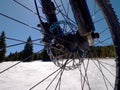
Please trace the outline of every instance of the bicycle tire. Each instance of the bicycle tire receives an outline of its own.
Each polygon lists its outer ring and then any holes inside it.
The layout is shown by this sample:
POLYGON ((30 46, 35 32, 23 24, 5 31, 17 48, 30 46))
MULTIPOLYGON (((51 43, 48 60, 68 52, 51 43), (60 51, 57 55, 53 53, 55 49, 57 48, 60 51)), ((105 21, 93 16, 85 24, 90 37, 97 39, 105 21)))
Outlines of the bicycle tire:
POLYGON ((120 33, 119 35, 120 26, 117 16, 116 16, 114 11, 111 5, 109 0, 96 0, 97 3, 103 13, 109 27, 111 32, 112 37, 114 44, 115 55, 116 59, 115 58, 116 62, 116 77, 115 86, 114 90, 119 90, 120 86, 119 87, 120 81, 120 51, 119 53, 120 47, 119 48, 120 43, 120 41, 119 43, 120 39, 119 37, 120 33))

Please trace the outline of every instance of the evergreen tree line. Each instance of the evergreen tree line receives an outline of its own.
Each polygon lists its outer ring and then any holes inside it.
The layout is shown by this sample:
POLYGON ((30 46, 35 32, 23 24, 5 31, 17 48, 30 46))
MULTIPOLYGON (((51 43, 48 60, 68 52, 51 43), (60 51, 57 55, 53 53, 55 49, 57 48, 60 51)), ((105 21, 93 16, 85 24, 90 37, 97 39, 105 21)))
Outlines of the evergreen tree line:
POLYGON ((30 37, 28 38, 23 50, 21 52, 17 52, 17 50, 15 53, 11 53, 6 57, 6 61, 18 61, 29 62, 35 60, 40 60, 49 61, 50 60, 44 48, 41 52, 37 53, 34 53, 33 50, 33 46, 31 37, 30 37), (47 59, 44 58, 45 56, 46 58, 47 59))
POLYGON ((7 56, 6 57, 6 61, 18 61, 19 60, 24 62, 28 62, 33 60, 33 47, 31 37, 28 37, 28 38, 25 45, 23 50, 21 52, 17 52, 17 50, 15 53, 11 53, 7 56))
POLYGON ((20 61, 27 62, 39 60, 46 61, 50 61, 49 57, 44 49, 39 53, 34 53, 30 54, 30 55, 24 52, 24 50, 20 52, 15 51, 17 52, 14 53, 10 53, 6 58, 6 61, 20 61))
POLYGON ((94 57, 103 58, 111 58, 115 57, 114 52, 114 50, 113 45, 109 45, 107 46, 97 46, 94 48, 93 55, 94 57))
POLYGON ((26 42, 23 50, 19 52, 15 51, 17 52, 13 53, 12 52, 8 55, 6 55, 6 49, 7 47, 5 37, 5 32, 3 31, 0 36, 0 62, 9 61, 18 61, 29 62, 35 60, 42 60, 49 61, 49 56, 47 55, 45 50, 44 49, 39 53, 34 53, 33 50, 33 43, 31 37, 29 36, 26 42))
MULTIPOLYGON (((3 31, 0 36, 0 62, 7 61, 18 61, 29 62, 35 60, 37 60, 50 61, 49 57, 46 52, 44 48, 41 52, 37 53, 34 53, 33 50, 33 45, 31 37, 28 37, 28 38, 25 45, 23 50, 19 52, 16 51, 15 53, 11 53, 7 56, 4 54, 6 54, 6 50, 7 46, 6 48, 5 32, 3 31)), ((107 46, 97 46, 94 48, 94 52, 92 52, 92 53, 94 57, 103 58, 109 57, 110 58, 114 57, 114 53, 113 46, 111 45, 107 46)), ((54 51, 54 54, 55 52, 58 56, 60 52, 61 53, 62 52, 54 51)))

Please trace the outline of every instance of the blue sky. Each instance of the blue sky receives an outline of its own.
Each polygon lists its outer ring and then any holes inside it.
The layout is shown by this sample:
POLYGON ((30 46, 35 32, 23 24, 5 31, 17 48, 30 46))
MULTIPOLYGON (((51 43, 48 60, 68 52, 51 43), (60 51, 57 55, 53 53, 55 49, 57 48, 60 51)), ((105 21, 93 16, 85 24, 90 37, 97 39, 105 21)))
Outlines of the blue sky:
MULTIPOLYGON (((26 39, 30 36, 31 36, 33 40, 38 39, 39 39, 41 35, 40 36, 40 32, 29 27, 23 25, 4 17, 0 15, 0 32, 5 31, 7 37, 18 39, 25 41, 26 41, 26 39)), ((14 18, 28 24, 33 26, 36 27, 39 22, 39 21, 36 15, 30 12, 14 2, 13 0, 0 0, 0 13, 2 13, 14 18)), ((120 5, 120 0, 110 0, 113 5, 114 10, 115 8, 116 14, 117 14, 119 19, 120 19, 120 10, 119 3, 120 5)), ((35 11, 34 0, 16 0, 19 1, 31 9, 35 11)), ((11 47, 7 49, 7 54, 11 52, 21 51, 24 47, 24 43, 23 45, 20 45, 15 47, 11 47)), ((7 46, 19 43, 20 42, 18 42, 11 40, 6 40, 7 44, 7 46)), ((39 45, 34 45, 34 51, 38 51, 42 48, 44 47, 39 45)), ((38 41, 34 43, 39 43, 39 41, 38 41)))
MULTIPOLYGON (((26 40, 30 35, 34 41, 34 39, 39 39, 40 37, 40 32, 31 28, 18 23, 14 21, 10 20, 9 19, 2 16, 0 16, 0 32, 4 30, 6 34, 7 37, 13 38, 21 40, 26 41, 26 40)), ((39 22, 38 19, 36 15, 30 12, 17 4, 11 0, 0 0, 0 13, 2 13, 14 18, 28 24, 29 25, 36 27, 39 22)), ((22 45, 20 45, 15 47, 11 47, 7 49, 7 53, 12 52, 20 51, 24 48, 24 44, 22 45)), ((23 3, 32 9, 35 10, 34 8, 34 4, 33 0, 21 0, 21 2, 25 1, 25 3, 23 3)), ((21 42, 17 42, 12 40, 7 40, 6 38, 7 46, 19 43, 21 42)), ((39 51, 41 47, 42 46, 33 46, 37 48, 34 48, 35 51, 39 51)), ((39 43, 38 41, 37 43, 39 43)))
POLYGON ((120 22, 120 0, 110 0, 115 11, 116 11, 116 15, 118 16, 120 22))

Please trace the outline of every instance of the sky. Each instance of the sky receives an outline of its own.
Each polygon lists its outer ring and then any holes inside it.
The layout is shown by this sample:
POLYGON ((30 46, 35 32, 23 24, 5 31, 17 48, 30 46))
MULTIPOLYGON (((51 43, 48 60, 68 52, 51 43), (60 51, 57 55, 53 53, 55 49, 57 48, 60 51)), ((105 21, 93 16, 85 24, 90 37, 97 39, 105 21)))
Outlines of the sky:
MULTIPOLYGON (((40 39, 41 36, 40 31, 36 30, 19 23, 9 19, 0 15, 0 34, 3 31, 5 31, 7 37, 16 39, 24 41, 26 41, 29 36, 33 37, 32 38, 32 40, 40 39)), ((37 14, 32 13, 19 5, 12 0, 0 0, 0 13, 7 15, 10 17, 11 17, 27 24, 34 27, 38 28, 37 25, 38 23, 39 25, 39 21, 37 16, 35 15, 37 14)), ((119 19, 120 19, 120 10, 119 3, 120 5, 120 0, 110 0, 113 6, 113 8, 114 8, 119 19)), ((16 0, 22 3, 34 11, 35 11, 34 0, 16 0)), ((9 54, 11 52, 22 51, 24 47, 24 43, 23 45, 16 46, 7 48, 7 54, 9 54)), ((6 39, 7 46, 11 46, 10 45, 21 43, 20 42, 6 39)), ((34 43, 34 51, 36 52, 43 48, 43 46, 41 45, 35 45, 34 43)), ((35 41, 37 42, 33 42, 39 44, 40 41, 35 41)))
MULTIPOLYGON (((7 37, 14 38, 19 40, 26 41, 29 36, 33 37, 32 38, 32 40, 39 39, 40 39, 40 32, 31 28, 21 24, 17 22, 11 20, 2 16, 0 16, 0 32, 5 31, 7 37)), ((14 0, 0 0, 0 13, 2 13, 18 20, 32 26, 37 27, 37 25, 39 22, 37 16, 34 14, 25 9, 14 2, 12 1, 14 0)), ((19 51, 22 51, 23 47, 24 49, 24 45, 25 44, 13 47, 7 48, 7 53, 19 51)), ((34 8, 34 4, 33 0, 21 0, 22 4, 24 1, 24 4, 34 10, 35 10, 34 8)), ((19 43, 21 42, 18 42, 11 40, 6 39, 7 45, 7 46, 19 43)), ((33 46, 37 48, 34 48, 36 52, 40 50, 41 46, 35 45, 37 46, 33 46)), ((36 42, 34 43, 38 43, 40 42, 36 42)))

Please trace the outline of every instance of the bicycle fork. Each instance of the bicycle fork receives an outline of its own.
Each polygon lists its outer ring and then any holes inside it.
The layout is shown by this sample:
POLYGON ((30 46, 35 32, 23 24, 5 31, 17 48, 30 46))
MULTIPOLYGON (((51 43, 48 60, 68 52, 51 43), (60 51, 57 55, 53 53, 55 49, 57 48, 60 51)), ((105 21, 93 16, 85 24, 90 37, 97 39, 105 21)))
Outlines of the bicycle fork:
MULTIPOLYGON (((92 46, 94 41, 94 37, 97 37, 94 35, 98 35, 99 34, 94 34, 95 29, 90 15, 87 5, 85 0, 69 0, 74 16, 77 23, 78 29, 78 31, 76 35, 79 36, 76 38, 84 39, 85 43, 88 43, 89 46, 92 46)), ((45 15, 47 19, 48 24, 51 25, 56 22, 58 22, 58 20, 55 13, 55 8, 56 10, 54 3, 50 0, 41 0, 42 10, 45 15)), ((62 31, 60 26, 59 25, 55 28, 54 28, 53 32, 55 32, 52 34, 58 38, 55 39, 60 38, 58 41, 60 41, 60 43, 63 38, 61 37, 65 35, 64 34, 62 31)), ((46 30, 43 30, 48 34, 49 31, 50 33, 49 28, 46 30)), ((80 42, 79 45, 83 46, 84 44, 82 45, 83 42, 80 42)), ((62 41, 62 44, 64 43, 65 44, 67 43, 64 41, 62 41)), ((79 40, 82 41, 84 40, 79 40)), ((42 28, 44 29, 44 27, 42 28)), ((72 43, 74 43, 73 41, 72 43)))
POLYGON ((89 44, 89 46, 92 46, 94 42, 94 38, 97 37, 98 39, 98 36, 99 38, 98 33, 94 33, 95 29, 94 25, 92 21, 88 7, 86 3, 86 0, 69 0, 73 13, 78 26, 78 32, 80 36, 87 37, 87 40, 89 44))

